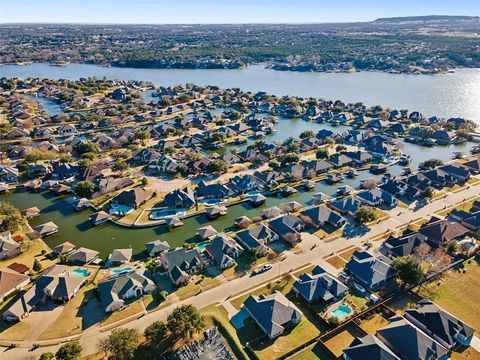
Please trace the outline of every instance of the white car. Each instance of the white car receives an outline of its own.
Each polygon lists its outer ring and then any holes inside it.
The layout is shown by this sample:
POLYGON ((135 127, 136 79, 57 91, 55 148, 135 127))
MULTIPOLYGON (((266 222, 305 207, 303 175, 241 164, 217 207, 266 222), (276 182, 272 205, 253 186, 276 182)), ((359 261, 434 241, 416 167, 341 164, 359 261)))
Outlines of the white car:
POLYGON ((262 267, 254 270, 253 273, 254 274, 259 274, 266 271, 270 270, 272 267, 272 265, 271 264, 267 264, 262 267))

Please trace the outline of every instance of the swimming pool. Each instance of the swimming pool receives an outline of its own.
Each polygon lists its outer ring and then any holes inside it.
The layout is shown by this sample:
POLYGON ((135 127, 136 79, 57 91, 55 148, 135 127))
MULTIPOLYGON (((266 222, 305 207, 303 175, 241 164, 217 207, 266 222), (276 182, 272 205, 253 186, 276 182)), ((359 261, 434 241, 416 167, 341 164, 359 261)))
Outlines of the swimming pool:
POLYGON ((185 211, 173 209, 163 209, 161 210, 156 210, 151 212, 149 216, 151 220, 156 220, 167 219, 171 218, 185 215, 185 211))
POLYGON ((111 272, 112 275, 118 275, 126 273, 131 271, 134 269, 131 267, 124 267, 126 268, 122 268, 112 269, 111 272))
POLYGON ((73 270, 69 273, 73 276, 84 277, 88 277, 90 273, 89 270, 77 268, 73 270))
POLYGON ((331 315, 335 317, 339 320, 348 315, 353 311, 348 305, 341 303, 343 304, 341 304, 333 310, 332 309, 331 315))
POLYGON ((198 251, 202 252, 203 250, 204 252, 206 245, 210 242, 208 241, 204 242, 203 242, 196 245, 198 251))
POLYGON ((117 204, 112 204, 109 212, 110 214, 121 215, 123 216, 129 214, 132 210, 133 212, 133 208, 130 207, 125 205, 117 204))

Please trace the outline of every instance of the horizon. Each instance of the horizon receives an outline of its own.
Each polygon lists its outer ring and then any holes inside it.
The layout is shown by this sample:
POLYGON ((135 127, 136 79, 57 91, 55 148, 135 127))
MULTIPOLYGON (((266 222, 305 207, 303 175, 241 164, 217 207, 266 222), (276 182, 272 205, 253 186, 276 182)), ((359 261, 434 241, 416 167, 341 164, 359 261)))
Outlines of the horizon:
POLYGON ((260 3, 250 0, 204 0, 200 2, 193 0, 139 0, 132 3, 126 0, 105 0, 101 1, 89 0, 80 1, 74 0, 67 2, 56 0, 26 0, 20 1, 0 0, 0 24, 11 25, 37 24, 116 25, 168 25, 277 24, 317 24, 370 22, 380 18, 430 16, 476 16, 480 16, 480 3, 476 0, 438 0, 411 0, 386 2, 379 0, 366 0, 361 2, 353 0, 341 0, 334 4, 316 0, 298 0, 295 4, 287 0, 265 0, 260 3))

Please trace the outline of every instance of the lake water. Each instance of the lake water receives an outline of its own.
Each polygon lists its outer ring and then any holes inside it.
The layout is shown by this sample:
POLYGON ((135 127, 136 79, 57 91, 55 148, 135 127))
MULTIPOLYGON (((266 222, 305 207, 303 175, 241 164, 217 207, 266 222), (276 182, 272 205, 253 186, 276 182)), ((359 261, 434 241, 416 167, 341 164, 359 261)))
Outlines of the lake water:
MULTIPOLYGON (((460 70, 453 74, 429 76, 395 75, 376 72, 365 72, 350 74, 279 72, 267 69, 260 65, 234 70, 195 70, 108 68, 94 65, 74 64, 63 67, 56 67, 45 64, 34 64, 25 66, 6 65, 0 67, 0 76, 13 77, 66 78, 71 79, 92 76, 120 79, 146 80, 161 85, 180 84, 190 82, 201 85, 210 84, 226 87, 237 87, 252 91, 266 91, 273 94, 322 97, 328 99, 339 99, 349 102, 363 101, 368 105, 380 104, 400 109, 405 108, 418 110, 428 115, 437 115, 446 117, 459 116, 480 121, 480 70, 460 70)), ((30 193, 20 190, 0 197, 21 209, 33 206, 39 207, 42 212, 41 216, 31 221, 32 227, 51 220, 59 226, 59 232, 46 238, 47 244, 53 247, 65 241, 100 251, 100 256, 104 258, 115 248, 132 247, 137 256, 144 250, 144 243, 157 239, 168 241, 172 247, 179 246, 186 242, 196 242, 195 230, 210 223, 219 231, 231 229, 235 218, 244 215, 255 218, 264 208, 294 200, 306 205, 310 204, 311 195, 318 191, 331 195, 336 192, 336 187, 319 182, 312 192, 300 192, 288 198, 269 197, 265 205, 253 209, 248 203, 229 207, 227 215, 211 222, 203 215, 184 220, 184 226, 171 230, 163 226, 139 229, 131 229, 109 224, 93 227, 88 220, 90 209, 77 212, 66 202, 66 197, 58 197, 49 192, 39 193, 30 193)), ((469 152, 472 143, 455 146, 426 148, 400 141, 399 146, 402 151, 413 156, 413 165, 433 157, 448 161, 454 151, 469 152)), ((267 137, 267 141, 283 140, 291 136, 297 137, 304 130, 319 130, 327 127, 336 132, 345 131, 342 127, 332 128, 328 125, 309 122, 298 119, 290 120, 282 119, 276 126, 277 132, 267 137)), ((360 180, 372 176, 369 172, 361 172, 357 179, 347 179, 341 184, 356 187, 360 180)), ((62 111, 58 105, 46 99, 40 99, 49 113, 62 111)), ((401 171, 400 166, 393 166, 390 171, 397 176, 401 171)), ((151 99, 151 93, 145 93, 145 100, 151 99)))
POLYGON ((111 78, 121 80, 147 80, 159 85, 185 84, 189 82, 201 85, 211 84, 227 88, 236 87, 250 91, 265 91, 277 95, 295 95, 305 97, 320 97, 333 100, 338 99, 347 102, 363 102, 368 105, 381 105, 399 109, 417 110, 429 116, 434 115, 445 117, 462 117, 473 120, 480 124, 480 69, 459 69, 454 73, 438 75, 397 75, 380 72, 334 73, 316 73, 284 72, 265 69, 263 65, 255 65, 240 69, 229 70, 217 69, 208 70, 168 69, 146 69, 107 67, 85 64, 73 64, 62 67, 52 66, 45 64, 33 64, 24 66, 10 65, 0 66, 0 76, 9 77, 27 77, 76 79, 91 76, 111 78))

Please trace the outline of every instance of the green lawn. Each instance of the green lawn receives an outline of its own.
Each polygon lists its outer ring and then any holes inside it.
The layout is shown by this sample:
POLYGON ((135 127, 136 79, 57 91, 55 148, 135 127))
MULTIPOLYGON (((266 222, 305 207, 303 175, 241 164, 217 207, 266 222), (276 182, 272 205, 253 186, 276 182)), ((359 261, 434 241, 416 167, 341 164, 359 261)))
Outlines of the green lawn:
POLYGON ((434 281, 425 286, 420 289, 420 295, 433 300, 435 303, 476 329, 480 331, 480 308, 478 305, 478 299, 480 299, 480 267, 477 261, 472 260, 470 264, 465 263, 465 273, 454 270, 450 270, 443 279, 434 281))

